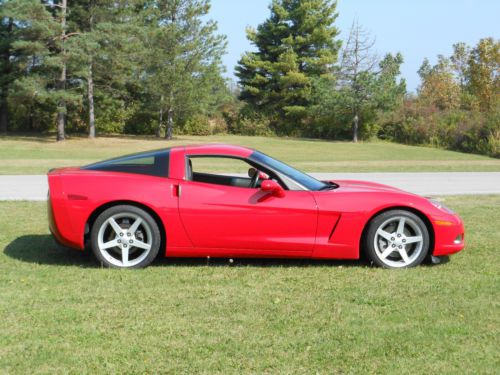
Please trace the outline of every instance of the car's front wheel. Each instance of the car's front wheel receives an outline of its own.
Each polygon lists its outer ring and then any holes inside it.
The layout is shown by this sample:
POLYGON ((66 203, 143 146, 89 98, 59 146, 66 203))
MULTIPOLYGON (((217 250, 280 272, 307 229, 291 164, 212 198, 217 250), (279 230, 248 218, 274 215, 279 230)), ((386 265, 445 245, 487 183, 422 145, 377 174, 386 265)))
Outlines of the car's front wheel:
POLYGON ((425 258, 429 250, 430 243, 428 230, 425 224, 420 217, 409 211, 403 210, 391 210, 382 213, 371 220, 367 229, 366 235, 364 239, 364 243, 366 254, 373 263, 384 268, 405 268, 414 267, 420 264, 425 258))
POLYGON ((135 206, 123 205, 117 205, 109 208, 102 212, 97 218, 92 227, 91 234, 91 244, 93 252, 98 260, 104 265, 108 267, 119 268, 140 268, 148 266, 156 257, 160 248, 161 236, 159 228, 156 222, 149 213, 135 206))

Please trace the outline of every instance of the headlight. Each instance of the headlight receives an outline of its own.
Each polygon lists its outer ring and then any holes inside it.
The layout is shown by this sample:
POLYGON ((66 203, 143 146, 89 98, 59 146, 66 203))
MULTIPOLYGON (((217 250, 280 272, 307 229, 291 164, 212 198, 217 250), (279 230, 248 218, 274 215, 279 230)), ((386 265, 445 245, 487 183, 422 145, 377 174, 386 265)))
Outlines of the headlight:
POLYGON ((438 201, 437 200, 429 199, 429 201, 432 205, 438 209, 450 214, 455 214, 454 211, 447 207, 445 205, 438 201))

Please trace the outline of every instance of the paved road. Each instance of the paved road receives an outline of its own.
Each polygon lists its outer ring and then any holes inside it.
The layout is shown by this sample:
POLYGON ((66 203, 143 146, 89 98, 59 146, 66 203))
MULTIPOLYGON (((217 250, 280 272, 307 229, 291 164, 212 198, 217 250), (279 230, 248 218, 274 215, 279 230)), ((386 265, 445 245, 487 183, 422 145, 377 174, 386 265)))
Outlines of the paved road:
MULTIPOLYGON (((332 180, 353 179, 377 182, 397 187, 407 191, 419 194, 436 196, 462 194, 500 194, 500 172, 438 172, 434 173, 311 173, 314 177, 325 180, 332 180)), ((46 175, 0 175, 0 200, 23 200, 42 201, 46 199, 48 189, 46 175)))
POLYGON ((442 195, 475 194, 500 194, 500 172, 425 172, 421 173, 341 173, 333 174, 311 173, 314 177, 324 180, 326 179, 339 180, 358 179, 390 185, 416 194, 437 196, 442 195))

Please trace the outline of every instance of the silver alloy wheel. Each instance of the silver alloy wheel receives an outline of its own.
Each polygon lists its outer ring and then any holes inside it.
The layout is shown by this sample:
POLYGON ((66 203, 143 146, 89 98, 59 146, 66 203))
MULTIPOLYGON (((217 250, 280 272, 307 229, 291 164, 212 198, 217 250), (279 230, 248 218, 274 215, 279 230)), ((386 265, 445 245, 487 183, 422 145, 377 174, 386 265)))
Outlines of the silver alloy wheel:
POLYGON ((133 213, 117 213, 109 218, 100 226, 98 234, 98 245, 99 251, 106 260, 113 265, 119 267, 132 267, 142 262, 148 255, 152 249, 153 239, 152 232, 149 224, 138 215, 133 213))
POLYGON ((394 216, 383 222, 377 229, 374 239, 374 248, 377 256, 386 266, 398 268, 406 267, 412 264, 419 256, 423 249, 424 239, 422 231, 417 222, 406 216, 394 216))

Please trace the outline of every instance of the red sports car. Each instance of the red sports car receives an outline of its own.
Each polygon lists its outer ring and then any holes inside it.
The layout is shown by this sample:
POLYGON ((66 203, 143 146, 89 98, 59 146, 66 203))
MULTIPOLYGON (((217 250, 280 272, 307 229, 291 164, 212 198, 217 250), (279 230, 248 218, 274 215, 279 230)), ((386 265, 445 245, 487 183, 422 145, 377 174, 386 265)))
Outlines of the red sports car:
POLYGON ((416 267, 428 256, 442 256, 461 251, 464 246, 464 228, 461 219, 449 209, 437 202, 384 185, 358 181, 320 181, 258 151, 240 146, 220 145, 200 145, 175 147, 129 155, 81 167, 56 169, 48 172, 49 198, 48 207, 50 228, 58 243, 82 250, 89 244, 97 259, 105 266, 123 268, 136 268, 148 266, 160 253, 167 257, 261 257, 335 259, 358 259, 362 252, 376 265, 388 268, 416 267))

